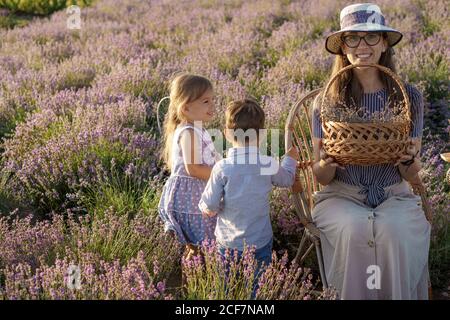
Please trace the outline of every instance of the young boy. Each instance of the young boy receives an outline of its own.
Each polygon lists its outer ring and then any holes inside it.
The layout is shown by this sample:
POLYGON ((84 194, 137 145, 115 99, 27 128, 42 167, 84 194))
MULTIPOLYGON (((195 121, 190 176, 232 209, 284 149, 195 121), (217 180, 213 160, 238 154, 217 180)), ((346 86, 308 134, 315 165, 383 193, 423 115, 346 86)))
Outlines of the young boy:
POLYGON ((237 249, 240 257, 244 249, 244 244, 256 247, 255 258, 258 264, 257 273, 260 269, 263 262, 266 267, 271 261, 273 235, 269 212, 269 195, 273 185, 281 187, 289 187, 293 185, 298 157, 298 151, 292 147, 286 154, 280 166, 277 160, 271 157, 263 155, 259 152, 260 132, 264 127, 265 121, 265 115, 258 103, 250 99, 232 102, 226 109, 226 126, 225 133, 226 139, 232 143, 233 147, 228 150, 227 158, 220 161, 214 166, 209 180, 200 200, 199 206, 203 213, 209 216, 218 215, 215 234, 220 253, 224 256, 226 248, 232 250, 237 249))

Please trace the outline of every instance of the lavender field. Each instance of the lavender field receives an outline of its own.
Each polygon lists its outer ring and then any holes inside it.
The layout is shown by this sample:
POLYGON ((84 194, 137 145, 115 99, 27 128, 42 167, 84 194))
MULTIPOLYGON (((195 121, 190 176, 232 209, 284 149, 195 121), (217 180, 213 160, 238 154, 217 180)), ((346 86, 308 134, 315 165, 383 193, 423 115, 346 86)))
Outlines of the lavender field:
MULTIPOLYGON (((185 290, 181 289, 181 247, 164 233, 156 211, 160 193, 167 176, 158 155, 161 138, 156 125, 156 106, 159 100, 168 94, 168 81, 177 72, 186 71, 202 74, 212 80, 216 93, 217 117, 211 127, 221 128, 223 111, 227 102, 249 94, 260 101, 267 115, 267 127, 283 129, 290 108, 297 99, 310 90, 323 86, 334 58, 324 50, 325 35, 339 28, 339 10, 350 2, 329 0, 299 1, 282 0, 228 1, 211 0, 189 1, 167 0, 99 0, 81 10, 82 30, 68 30, 66 11, 59 11, 47 17, 36 17, 24 26, 0 30, 0 213, 0 299, 248 299, 252 270, 251 256, 232 267, 236 269, 235 290, 225 290, 218 260, 209 243, 204 245, 205 261, 183 261, 187 282, 185 290), (81 285, 78 289, 67 286, 68 272, 74 266, 80 267, 81 285)), ((450 15, 448 1, 399 0, 375 2, 382 8, 390 25, 403 32, 404 38, 394 50, 400 76, 421 90, 425 98, 425 128, 422 145, 423 179, 426 184, 434 214, 430 259, 431 282, 436 292, 444 292, 450 285, 450 186, 444 180, 449 166, 438 155, 449 149, 449 57, 450 15)), ((275 190, 271 196, 272 216, 277 257, 261 280, 258 299, 333 299, 333 292, 322 292, 313 253, 305 266, 290 265, 289 258, 295 254, 302 228, 290 203, 288 190, 275 190)))

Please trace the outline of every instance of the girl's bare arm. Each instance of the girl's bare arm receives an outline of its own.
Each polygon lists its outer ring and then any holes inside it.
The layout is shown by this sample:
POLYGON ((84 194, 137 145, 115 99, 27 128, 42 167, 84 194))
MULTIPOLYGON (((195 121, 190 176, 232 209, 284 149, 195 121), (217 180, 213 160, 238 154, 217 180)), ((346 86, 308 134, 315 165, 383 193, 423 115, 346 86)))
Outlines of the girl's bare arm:
POLYGON ((201 142, 195 134, 193 129, 187 129, 181 134, 180 143, 181 149, 182 149, 184 165, 187 172, 190 176, 198 178, 207 181, 210 176, 212 168, 206 165, 201 164, 202 155, 201 154, 201 142))

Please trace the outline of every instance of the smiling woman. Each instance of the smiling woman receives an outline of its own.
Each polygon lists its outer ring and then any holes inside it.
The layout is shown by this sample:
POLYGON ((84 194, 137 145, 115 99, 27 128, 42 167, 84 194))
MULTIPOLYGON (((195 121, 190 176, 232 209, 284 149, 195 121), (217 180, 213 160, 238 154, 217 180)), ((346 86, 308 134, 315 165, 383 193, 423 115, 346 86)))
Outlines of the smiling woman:
MULTIPOLYGON (((420 198, 412 193, 407 183, 417 180, 421 165, 415 156, 420 151, 423 122, 423 106, 422 95, 410 85, 406 85, 406 91, 411 103, 411 114, 410 147, 405 155, 400 155, 397 163, 381 163, 373 165, 363 165, 352 163, 343 165, 322 148, 323 124, 320 115, 319 96, 315 101, 312 121, 313 131, 313 143, 315 160, 313 171, 317 179, 325 188, 315 194, 315 206, 312 212, 313 219, 321 234, 321 244, 324 256, 324 264, 327 281, 338 290, 341 299, 427 299, 428 273, 428 255, 430 236, 430 226, 420 206, 420 198), (368 272, 374 268, 379 271, 374 287, 368 285, 371 278, 368 272)), ((384 18, 378 6, 371 4, 354 4, 341 10, 341 30, 328 36, 325 46, 328 51, 336 56, 331 78, 335 80, 338 73, 347 66, 353 66, 336 79, 325 94, 330 108, 354 109, 370 116, 393 107, 403 99, 392 78, 378 70, 381 68, 355 66, 361 64, 378 64, 395 72, 392 47, 403 37, 399 32, 386 26, 384 18)))

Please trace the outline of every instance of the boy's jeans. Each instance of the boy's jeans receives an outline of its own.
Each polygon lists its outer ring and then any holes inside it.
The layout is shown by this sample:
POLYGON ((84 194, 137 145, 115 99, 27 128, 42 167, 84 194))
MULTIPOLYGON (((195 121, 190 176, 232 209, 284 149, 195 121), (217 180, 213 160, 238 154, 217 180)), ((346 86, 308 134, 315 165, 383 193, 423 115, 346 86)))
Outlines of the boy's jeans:
MULTIPOLYGON (((256 293, 258 286, 259 279, 262 274, 267 266, 271 263, 272 259, 272 255, 273 237, 265 246, 255 251, 255 258, 257 265, 255 272, 255 276, 252 294, 252 299, 256 298, 256 293), (264 262, 264 267, 263 265, 264 262)), ((218 245, 218 250, 222 257, 225 257, 225 253, 226 249, 229 249, 231 255, 234 253, 233 249, 225 247, 218 245)), ((242 251, 238 251, 238 259, 240 259, 243 253, 242 251)))

